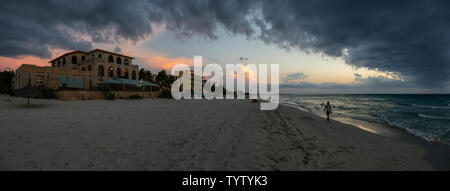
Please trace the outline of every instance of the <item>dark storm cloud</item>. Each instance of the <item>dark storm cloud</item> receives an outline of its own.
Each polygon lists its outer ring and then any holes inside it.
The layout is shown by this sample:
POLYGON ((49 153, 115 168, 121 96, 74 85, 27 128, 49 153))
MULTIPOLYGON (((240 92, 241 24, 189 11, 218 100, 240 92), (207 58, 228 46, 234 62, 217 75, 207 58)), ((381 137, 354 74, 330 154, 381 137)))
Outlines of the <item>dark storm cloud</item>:
POLYGON ((161 0, 159 1, 149 1, 153 6, 157 7, 163 13, 161 14, 167 23, 169 28, 177 32, 180 36, 187 37, 194 35, 202 35, 209 38, 214 39, 218 38, 215 33, 218 24, 222 25, 234 34, 243 34, 247 36, 252 36, 255 32, 251 25, 251 21, 245 17, 250 14, 252 9, 256 5, 254 0, 245 1, 239 0, 219 0, 197 0, 193 1, 171 0, 161 0))
POLYGON ((214 33, 219 23, 232 32, 238 34, 252 35, 254 31, 245 16, 249 14, 251 1, 186 1, 156 0, 152 1, 136 0, 125 1, 121 0, 82 0, 72 1, 42 0, 38 1, 32 0, 3 0, 0 7, 0 24, 2 28, 0 32, 0 55, 11 57, 23 55, 31 55, 48 58, 51 54, 48 48, 81 49, 85 50, 92 48, 92 43, 75 38, 80 34, 91 36, 94 42, 116 42, 121 39, 136 41, 143 39, 152 32, 151 24, 166 23, 167 28, 176 32, 181 37, 189 37, 195 34, 214 39, 218 38, 214 33))
POLYGON ((124 1, 98 1, 94 0, 68 1, 44 0, 40 1, 26 0, 7 0, 2 2, 0 9, 0 23, 2 27, 0 34, 0 55, 13 57, 26 54, 41 57, 48 57, 51 55, 49 48, 79 49, 84 50, 92 48, 91 42, 80 40, 73 32, 91 36, 94 41, 99 42, 104 42, 113 40, 118 36, 122 37, 126 39, 137 40, 146 34, 151 32, 150 23, 146 19, 137 2, 130 2, 126 6, 122 6, 124 1), (137 13, 132 9, 136 7, 137 13))
POLYGON ((46 0, 3 0, 0 9, 0 55, 11 57, 27 54, 42 57, 50 57, 50 48, 80 49, 84 50, 92 48, 92 42, 80 40, 73 32, 90 36, 96 42, 116 42, 121 39, 136 41, 143 39, 153 31, 151 24, 165 23, 168 29, 176 32, 177 36, 184 38, 196 35, 211 39, 217 39, 216 29, 221 25, 233 34, 240 34, 288 49, 296 49, 307 52, 314 52, 336 57, 344 57, 349 65, 396 73, 418 85, 433 86, 438 88, 446 84, 450 79, 450 2, 441 0, 428 1, 422 0, 411 1, 407 0, 386 1, 334 0, 251 0, 247 1, 237 0, 197 0, 193 1, 161 0, 133 0, 129 1, 117 0, 88 0, 68 1, 46 0))
POLYGON ((358 67, 365 67, 382 71, 396 72, 406 77, 413 77, 417 84, 439 86, 450 80, 450 10, 450 1, 406 1, 401 0, 393 1, 371 1, 343 0, 317 1, 293 0, 291 1, 268 1, 263 4, 262 12, 263 18, 258 22, 262 30, 261 39, 268 43, 274 43, 286 48, 298 48, 304 51, 315 52, 321 52, 330 56, 345 57, 348 64, 358 67))

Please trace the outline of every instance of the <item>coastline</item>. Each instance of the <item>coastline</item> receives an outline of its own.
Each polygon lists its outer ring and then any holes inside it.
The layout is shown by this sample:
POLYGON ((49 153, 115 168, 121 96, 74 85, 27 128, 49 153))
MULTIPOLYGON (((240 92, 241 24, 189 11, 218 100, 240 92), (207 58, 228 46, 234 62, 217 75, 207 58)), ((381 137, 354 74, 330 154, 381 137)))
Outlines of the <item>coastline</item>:
MULTIPOLYGON (((418 135, 417 133, 411 132, 412 130, 407 129, 399 127, 394 125, 388 124, 382 124, 364 121, 355 119, 347 118, 341 118, 332 116, 330 117, 334 120, 345 124, 354 126, 366 131, 376 134, 391 137, 402 139, 406 139, 410 136, 416 137, 426 142, 441 144, 445 145, 450 146, 450 143, 434 139, 428 139, 425 137, 418 135)), ((323 115, 310 111, 306 111, 306 110, 297 106, 285 103, 280 103, 280 105, 297 109, 301 111, 313 114, 318 116, 326 120, 325 114, 323 115)))
POLYGON ((298 95, 282 95, 280 99, 282 104, 321 116, 324 114, 321 110, 324 100, 333 100, 334 106, 337 111, 332 115, 333 119, 344 123, 353 125, 373 133, 388 136, 401 136, 398 130, 404 131, 415 136, 421 137, 424 140, 443 144, 450 145, 450 140, 448 137, 449 128, 445 121, 450 119, 444 110, 450 108, 446 106, 448 95, 439 94, 437 95, 427 94, 423 95, 419 94, 341 94, 335 95, 331 94, 311 95, 300 94, 298 95))
POLYGON ((381 136, 362 130, 357 127, 335 121, 328 122, 317 115, 282 105, 276 111, 259 111, 259 104, 254 104, 247 100, 188 100, 178 101, 165 99, 72 101, 46 100, 32 99, 33 108, 27 108, 25 99, 12 97, 10 102, 0 100, 0 118, 2 122, 0 129, 0 170, 234 170, 407 170, 450 170, 450 146, 429 142, 405 133, 403 137, 397 138, 381 136))
MULTIPOLYGON (((349 123, 345 121, 338 120, 334 120, 339 123, 342 123, 349 126, 371 134, 376 136, 383 137, 406 143, 415 145, 425 150, 426 152, 423 158, 436 169, 439 170, 450 170, 450 151, 450 145, 440 142, 427 140, 404 129, 399 127, 387 125, 369 126, 364 126, 364 127, 349 123)), ((312 112, 305 111, 292 105, 281 104, 282 106, 290 108, 299 110, 299 111, 313 115, 324 120, 327 119, 323 116, 320 116, 312 112)), ((350 118, 349 122, 353 122, 350 118)), ((333 121, 333 118, 331 120, 333 121)))

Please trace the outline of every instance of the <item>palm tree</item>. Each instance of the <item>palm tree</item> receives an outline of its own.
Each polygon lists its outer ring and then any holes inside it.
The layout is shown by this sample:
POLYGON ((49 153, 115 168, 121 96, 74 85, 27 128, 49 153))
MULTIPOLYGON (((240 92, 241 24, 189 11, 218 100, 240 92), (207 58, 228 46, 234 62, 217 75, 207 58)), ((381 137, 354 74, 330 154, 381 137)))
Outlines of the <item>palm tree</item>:
POLYGON ((158 83, 163 90, 165 90, 170 89, 171 85, 175 80, 175 77, 171 75, 167 75, 166 71, 165 70, 161 70, 155 77, 156 83, 158 83))
POLYGON ((155 76, 151 71, 147 70, 146 70, 142 68, 142 69, 139 70, 139 75, 140 79, 151 82, 151 83, 155 83, 155 76))

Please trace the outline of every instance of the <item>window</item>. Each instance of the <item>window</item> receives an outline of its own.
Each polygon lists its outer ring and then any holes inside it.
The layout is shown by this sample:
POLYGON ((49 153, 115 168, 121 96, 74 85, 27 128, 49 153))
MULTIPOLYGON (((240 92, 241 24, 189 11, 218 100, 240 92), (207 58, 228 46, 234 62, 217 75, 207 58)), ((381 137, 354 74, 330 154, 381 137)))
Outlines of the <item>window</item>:
POLYGON ((77 56, 72 56, 72 62, 70 63, 74 64, 77 64, 77 56))
POLYGON ((58 59, 57 66, 60 67, 61 63, 58 59))
POLYGON ((85 61, 85 56, 82 56, 81 59, 81 61, 85 61))
POLYGON ((120 77, 122 76, 122 72, 120 68, 118 68, 117 71, 117 77, 121 78, 120 77))
POLYGON ((122 64, 122 59, 119 57, 117 57, 116 63, 118 64, 122 64))
POLYGON ((83 67, 80 69, 83 71, 85 71, 85 68, 83 67))
POLYGON ((88 69, 88 71, 92 71, 92 68, 89 64, 88 69))
POLYGON ((98 55, 98 58, 102 58, 102 54, 100 52, 98 55))
POLYGON ((98 68, 98 76, 104 76, 104 68, 101 64, 98 68))
POLYGON ((133 71, 132 74, 132 80, 136 80, 136 71, 133 71))
POLYGON ((64 58, 63 57, 62 65, 65 65, 66 63, 66 59, 64 58))
POLYGON ((125 59, 124 62, 125 65, 129 65, 129 60, 127 59, 125 59))
POLYGON ((114 77, 114 69, 111 65, 111 67, 109 67, 108 72, 108 77, 114 77))
POLYGON ((113 56, 109 55, 108 58, 108 62, 110 63, 114 63, 114 59, 113 56))
POLYGON ((127 69, 124 70, 123 78, 128 79, 129 77, 129 73, 127 69))

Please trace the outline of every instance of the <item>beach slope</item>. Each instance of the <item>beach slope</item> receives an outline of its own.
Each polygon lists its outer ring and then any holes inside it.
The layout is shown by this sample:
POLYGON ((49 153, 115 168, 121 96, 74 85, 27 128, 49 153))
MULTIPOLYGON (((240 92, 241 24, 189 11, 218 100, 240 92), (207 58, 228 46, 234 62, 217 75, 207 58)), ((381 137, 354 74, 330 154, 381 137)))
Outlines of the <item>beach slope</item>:
POLYGON ((112 101, 102 100, 64 102, 56 100, 30 100, 34 104, 30 109, 26 105, 26 99, 5 97, 0 99, 0 170, 447 170, 450 150, 448 146, 418 141, 408 141, 386 137, 370 133, 353 126, 333 121, 329 122, 318 116, 285 106, 281 106, 276 111, 259 111, 259 104, 254 104, 247 100, 186 100, 180 101, 165 99, 119 100, 112 101))

